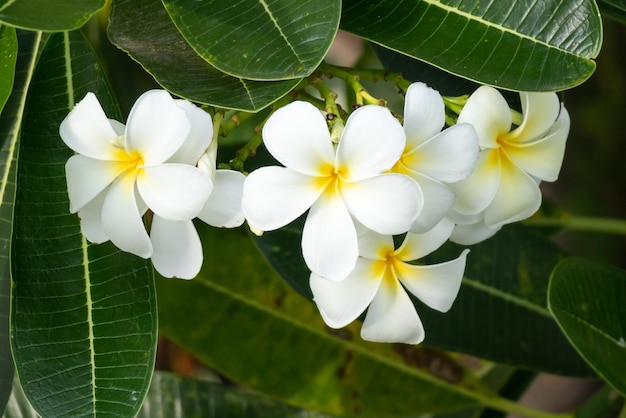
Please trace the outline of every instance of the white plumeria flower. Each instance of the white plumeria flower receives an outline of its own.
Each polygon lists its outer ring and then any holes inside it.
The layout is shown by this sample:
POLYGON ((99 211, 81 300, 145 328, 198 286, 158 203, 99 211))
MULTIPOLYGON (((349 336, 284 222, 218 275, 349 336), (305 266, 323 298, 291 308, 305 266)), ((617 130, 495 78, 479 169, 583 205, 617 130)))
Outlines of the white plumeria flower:
POLYGON ((271 231, 290 223, 310 208, 303 230, 302 245, 303 256, 309 268, 317 274, 332 280, 342 280, 354 268, 358 255, 358 243, 353 217, 368 228, 382 234, 399 234, 407 231, 423 205, 417 184, 408 176, 386 172, 398 161, 405 144, 405 135, 401 125, 386 108, 373 105, 364 106, 354 111, 348 119, 335 152, 325 118, 314 106, 306 102, 294 102, 276 111, 267 121, 263 129, 263 138, 267 149, 284 167, 273 166, 257 169, 248 176, 244 184, 243 211, 250 226, 255 230, 271 231))
POLYGON ((542 181, 556 181, 561 167, 570 123, 568 112, 560 103, 556 93, 520 93, 523 119, 519 126, 511 131, 512 119, 511 111, 503 96, 493 87, 482 86, 471 95, 460 114, 457 122, 472 124, 477 132, 481 148, 477 165, 470 177, 451 186, 458 197, 453 207, 453 218, 460 219, 458 228, 452 235, 453 241, 465 244, 472 244, 492 235, 505 224, 525 219, 534 214, 541 204, 541 192, 538 185, 542 181))
POLYGON ((454 225, 444 221, 431 230, 423 234, 408 233, 400 248, 394 249, 393 237, 379 234, 369 231, 359 237, 360 256, 354 269, 344 281, 336 282, 326 280, 313 273, 310 277, 310 285, 315 301, 322 316, 327 325, 333 328, 341 328, 355 320, 367 309, 367 313, 361 329, 361 337, 365 340, 377 342, 398 342, 410 344, 417 344, 423 341, 425 334, 423 326, 407 291, 414 295, 429 307, 442 312, 447 312, 452 305, 459 291, 465 267, 468 250, 464 250, 457 259, 434 265, 418 265, 410 263, 429 254, 441 246, 447 240, 454 225))
MULTIPOLYGON (((184 163, 166 163, 188 140, 195 145, 190 148, 199 148, 203 139, 197 137, 198 130, 193 127, 201 111, 187 102, 174 100, 166 91, 154 90, 145 93, 137 100, 130 112, 126 126, 107 118, 94 94, 88 93, 65 118, 60 127, 60 134, 64 142, 78 154, 71 157, 66 164, 66 172, 71 213, 79 213, 83 232, 88 240, 99 243, 110 239, 118 248, 147 259, 153 255, 153 243, 147 233, 141 218, 148 208, 154 212, 155 217, 170 221, 189 221, 201 211, 211 192, 212 186, 210 178, 197 167, 184 163)), ((179 244, 167 237, 161 244, 174 249, 179 244)))
POLYGON ((409 86, 406 94, 404 112, 404 128, 407 139, 403 154, 391 171, 409 175, 419 184, 423 193, 424 207, 412 225, 411 232, 420 233, 430 230, 443 219, 455 201, 455 193, 444 183, 452 183, 460 181, 468 177, 476 165, 479 149, 478 138, 472 125, 460 123, 441 131, 445 124, 445 106, 442 98, 438 92, 428 87, 423 83, 414 83, 409 86))

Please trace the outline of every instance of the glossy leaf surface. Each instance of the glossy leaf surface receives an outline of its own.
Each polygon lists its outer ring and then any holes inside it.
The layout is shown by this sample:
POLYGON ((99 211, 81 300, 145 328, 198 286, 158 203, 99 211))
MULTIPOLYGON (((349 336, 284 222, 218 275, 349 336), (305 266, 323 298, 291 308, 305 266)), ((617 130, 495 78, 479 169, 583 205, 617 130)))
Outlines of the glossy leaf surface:
POLYGON ((89 18, 105 5, 105 0, 16 0, 7 2, 4 6, 0 6, 0 21, 18 27, 31 30, 58 31, 74 29, 81 27, 89 18))
POLYGON ((189 100, 216 106, 251 111, 259 110, 286 94, 297 84, 298 80, 271 82, 258 82, 230 76, 214 68, 204 60, 189 46, 173 24, 163 6, 159 0, 114 0, 112 8, 109 35, 113 42, 141 64, 164 87, 173 93, 189 100))
POLYGON ((92 51, 78 32, 52 34, 40 55, 30 87, 21 132, 12 250, 11 341, 17 372, 26 396, 39 414, 46 416, 131 416, 139 410, 153 371, 156 342, 156 308, 152 273, 146 261, 120 252, 110 244, 89 245, 81 234, 78 216, 70 214, 65 179, 65 162, 73 153, 61 140, 58 131, 60 123, 75 103, 91 90, 98 96, 108 115, 118 117, 117 110, 92 51))
POLYGON ((259 80, 276 80, 297 78, 309 75, 315 70, 328 51, 338 29, 341 6, 341 0, 323 0, 309 1, 243 0, 227 2, 217 0, 192 3, 185 0, 162 0, 170 16, 182 34, 197 53, 221 71, 234 76, 259 80))
POLYGON ((14 87, 4 111, 0 116, 0 140, 2 144, 0 151, 0 171, 2 178, 0 189, 0 410, 1 412, 10 395, 13 382, 14 366, 10 351, 9 328, 10 293, 10 249, 17 168, 18 139, 26 97, 26 93, 34 70, 35 59, 40 46, 41 33, 19 31, 19 42, 20 52, 17 62, 14 87))
POLYGON ((190 281, 157 279, 160 326, 161 332, 202 361, 237 382, 294 405, 335 415, 392 416, 462 409, 475 405, 486 396, 473 376, 448 356, 436 350, 399 344, 375 344, 363 342, 359 337, 359 325, 340 330, 326 329, 315 306, 290 290, 264 262, 247 235, 242 230, 221 230, 199 225, 205 253, 204 266, 199 276, 190 281))
MULTIPOLYGON (((463 352, 494 361, 522 367, 547 371, 558 374, 587 375, 592 373, 586 364, 561 335, 557 326, 546 307, 547 284, 551 269, 563 256, 550 242, 519 225, 512 225, 504 228, 492 239, 471 247, 462 287, 450 311, 444 314, 437 312, 414 300, 418 313, 424 324, 426 335, 425 344, 449 350, 463 352)), ((267 232, 255 239, 262 251, 279 274, 300 293, 310 295, 308 284, 309 273, 300 253, 301 225, 297 222, 274 232, 267 232)), ((458 257, 463 247, 450 244, 445 246, 430 257, 421 261, 427 264, 449 260, 458 257)))
POLYGON ((598 55, 602 41, 602 26, 596 3, 590 0, 560 0, 534 1, 500 0, 496 1, 462 0, 388 0, 373 2, 365 0, 348 0, 343 3, 341 28, 388 48, 427 62, 452 73, 481 83, 519 91, 561 90, 580 84, 590 76, 596 67, 592 60, 598 55))
POLYGON ((15 66, 18 53, 17 46, 17 39, 15 29, 11 27, 0 25, 0 114, 13 89, 15 66))
POLYGON ((623 297, 626 292, 626 271, 613 267, 577 258, 564 259, 554 270, 549 286, 549 307, 564 333, 574 346, 596 371, 601 376, 624 395, 626 391, 626 382, 623 372, 626 368, 626 311, 624 307, 623 297))

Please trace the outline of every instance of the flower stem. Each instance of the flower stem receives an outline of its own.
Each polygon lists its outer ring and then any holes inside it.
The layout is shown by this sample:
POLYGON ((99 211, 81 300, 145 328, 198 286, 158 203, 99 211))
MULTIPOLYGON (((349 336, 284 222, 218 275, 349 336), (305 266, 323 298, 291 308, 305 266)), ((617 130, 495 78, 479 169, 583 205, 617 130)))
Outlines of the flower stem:
POLYGON ((564 229, 580 231, 589 231, 622 235, 626 235, 626 220, 621 219, 609 218, 574 216, 566 216, 557 218, 543 217, 531 218, 524 221, 525 225, 540 227, 560 227, 564 229))

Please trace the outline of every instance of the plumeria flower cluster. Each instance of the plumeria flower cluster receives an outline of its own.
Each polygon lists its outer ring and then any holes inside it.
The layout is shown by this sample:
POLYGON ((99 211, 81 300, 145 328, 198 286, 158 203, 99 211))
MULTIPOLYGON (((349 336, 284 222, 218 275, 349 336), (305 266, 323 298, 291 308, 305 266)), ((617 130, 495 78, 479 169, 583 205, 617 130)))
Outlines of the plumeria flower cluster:
POLYGON ((145 93, 136 101, 129 114, 126 126, 117 121, 108 119, 94 94, 89 92, 60 124, 60 137, 76 154, 69 159, 66 165, 66 173, 71 212, 80 215, 82 233, 91 243, 111 242, 122 250, 144 258, 151 258, 156 270, 166 277, 193 278, 199 273, 203 258, 201 243, 191 219, 197 217, 213 226, 232 227, 242 224, 244 220, 240 206, 244 177, 241 173, 225 170, 216 170, 215 162, 217 145, 213 138, 213 125, 211 117, 203 110, 184 100, 174 100, 165 90, 153 90, 145 93), (149 234, 142 218, 149 210, 153 214, 149 234))

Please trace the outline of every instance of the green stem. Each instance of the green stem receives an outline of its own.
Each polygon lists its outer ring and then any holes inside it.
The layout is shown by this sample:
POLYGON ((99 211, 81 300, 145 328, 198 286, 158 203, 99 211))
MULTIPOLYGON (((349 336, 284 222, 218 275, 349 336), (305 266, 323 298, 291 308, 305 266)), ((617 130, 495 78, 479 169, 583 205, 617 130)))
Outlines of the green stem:
POLYGON ((489 398, 484 401, 485 406, 512 414, 520 415, 529 418, 574 418, 574 415, 570 413, 552 413, 531 408, 511 400, 499 397, 492 397, 494 398, 489 398))
POLYGON ((589 231, 622 235, 626 235, 626 220, 620 219, 595 217, 573 216, 566 216, 558 218, 539 217, 526 220, 523 223, 530 226, 545 227, 560 227, 566 229, 580 231, 589 231))

